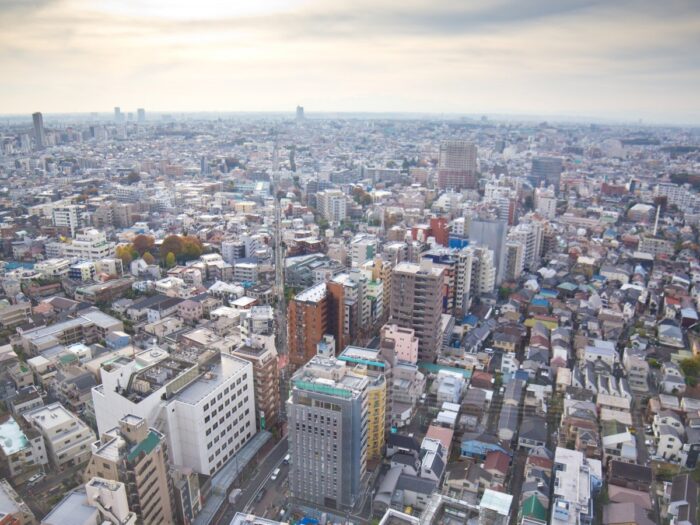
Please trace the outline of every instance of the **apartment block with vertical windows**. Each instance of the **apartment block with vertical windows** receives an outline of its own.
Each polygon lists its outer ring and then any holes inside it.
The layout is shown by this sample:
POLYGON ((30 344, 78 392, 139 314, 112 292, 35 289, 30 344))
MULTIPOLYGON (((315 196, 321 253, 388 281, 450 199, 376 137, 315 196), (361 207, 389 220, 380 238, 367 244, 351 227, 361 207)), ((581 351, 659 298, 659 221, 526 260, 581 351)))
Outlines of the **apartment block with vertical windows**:
POLYGON ((91 447, 92 455, 85 472, 86 479, 97 477, 123 483, 126 489, 129 508, 136 514, 140 523, 159 524, 174 523, 172 484, 168 472, 168 458, 166 441, 162 433, 148 426, 146 421, 138 416, 127 415, 119 421, 119 426, 104 433, 91 447))
POLYGON ((337 359, 317 356, 295 373, 292 379, 292 391, 287 403, 289 438, 289 448, 292 459, 289 477, 290 489, 293 497, 310 504, 318 504, 337 509, 349 509, 358 503, 367 486, 366 465, 368 441, 368 401, 367 397, 368 377, 352 372, 345 362, 337 359))

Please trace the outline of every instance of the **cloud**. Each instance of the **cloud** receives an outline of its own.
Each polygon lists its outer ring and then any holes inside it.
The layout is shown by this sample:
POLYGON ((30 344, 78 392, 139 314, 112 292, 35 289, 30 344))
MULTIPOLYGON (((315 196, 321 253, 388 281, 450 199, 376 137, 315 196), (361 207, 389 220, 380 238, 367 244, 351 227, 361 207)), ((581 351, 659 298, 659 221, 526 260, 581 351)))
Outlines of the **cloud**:
POLYGON ((691 120, 697 118, 699 109, 692 93, 700 88, 700 9, 695 1, 603 0, 494 0, 490 1, 406 0, 399 2, 376 0, 307 0, 259 2, 243 9, 234 1, 222 8, 212 0, 79 1, 75 0, 0 0, 0 63, 6 80, 0 85, 0 112, 15 112, 43 106, 48 110, 93 110, 100 106, 149 104, 162 109, 283 109, 304 100, 307 106, 328 110, 489 111, 533 113, 555 111, 605 115, 616 111, 632 116, 691 120))

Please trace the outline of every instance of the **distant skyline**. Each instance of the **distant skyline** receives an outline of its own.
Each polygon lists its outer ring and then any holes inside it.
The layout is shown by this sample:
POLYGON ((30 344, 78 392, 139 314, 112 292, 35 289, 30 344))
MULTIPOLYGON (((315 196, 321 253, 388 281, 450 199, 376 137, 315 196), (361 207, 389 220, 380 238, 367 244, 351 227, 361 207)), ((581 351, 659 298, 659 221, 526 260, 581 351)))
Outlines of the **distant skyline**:
POLYGON ((394 2, 383 0, 271 0, 255 2, 221 2, 213 0, 0 0, 0 114, 109 112, 115 105, 135 114, 138 106, 150 111, 293 112, 298 103, 311 115, 315 112, 349 112, 530 115, 700 125, 700 4, 695 0, 650 1, 557 0, 406 0, 394 2))

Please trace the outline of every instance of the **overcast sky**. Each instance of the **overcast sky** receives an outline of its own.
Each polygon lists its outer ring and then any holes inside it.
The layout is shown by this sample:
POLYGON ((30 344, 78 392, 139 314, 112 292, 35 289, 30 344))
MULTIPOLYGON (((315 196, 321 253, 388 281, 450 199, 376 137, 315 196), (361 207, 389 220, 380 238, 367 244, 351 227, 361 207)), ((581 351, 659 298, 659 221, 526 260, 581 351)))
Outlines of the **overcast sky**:
POLYGON ((700 124, 700 0, 691 0, 193 0, 0 0, 0 113, 111 111, 117 104, 123 111, 148 110, 292 111, 298 103, 308 111, 389 111, 583 116, 700 124))

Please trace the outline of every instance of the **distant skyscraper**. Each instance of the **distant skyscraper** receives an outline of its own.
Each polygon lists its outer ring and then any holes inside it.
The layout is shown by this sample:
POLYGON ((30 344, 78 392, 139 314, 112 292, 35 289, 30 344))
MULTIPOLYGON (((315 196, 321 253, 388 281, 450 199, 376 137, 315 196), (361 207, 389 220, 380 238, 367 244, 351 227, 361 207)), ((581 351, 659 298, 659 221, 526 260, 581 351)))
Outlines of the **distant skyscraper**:
POLYGON ((494 257, 494 263, 496 267, 496 284, 500 284, 503 278, 505 271, 506 246, 507 236, 507 222, 500 220, 483 220, 475 218, 471 222, 469 228, 469 235, 470 245, 478 244, 486 246, 493 251, 494 257))
POLYGON ((303 106, 297 106, 296 111, 296 120, 299 121, 303 120, 305 118, 304 115, 304 110, 303 106))
POLYGON ((563 170, 563 163, 561 158, 551 157, 537 157, 532 159, 531 178, 535 186, 539 186, 543 183, 547 186, 553 185, 555 189, 558 193, 560 182, 561 174, 563 170))
POLYGON ((46 146, 46 140, 44 127, 43 122, 43 116, 41 112, 37 112, 32 115, 37 149, 44 149, 46 146))
POLYGON ((138 108, 137 111, 137 122, 140 123, 144 123, 146 119, 145 109, 143 108, 138 108))
POLYGON ((121 122, 122 120, 122 116, 121 112, 120 107, 114 107, 114 120, 117 122, 121 122))
POLYGON ((459 141, 454 140, 443 142, 440 147, 439 158, 438 185, 440 189, 453 189, 460 190, 465 188, 472 189, 477 187, 477 149, 475 145, 465 141, 459 141))

